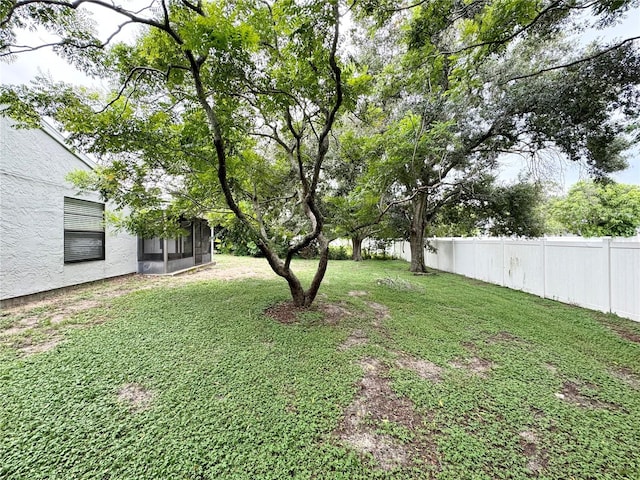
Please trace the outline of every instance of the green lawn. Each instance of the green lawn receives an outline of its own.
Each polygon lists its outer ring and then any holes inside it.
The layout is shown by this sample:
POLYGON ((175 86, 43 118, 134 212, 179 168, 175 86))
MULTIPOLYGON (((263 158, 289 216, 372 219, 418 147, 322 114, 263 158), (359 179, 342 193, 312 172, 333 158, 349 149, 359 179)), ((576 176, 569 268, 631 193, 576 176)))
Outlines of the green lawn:
MULTIPOLYGON (((418 478, 467 479, 523 478, 640 479, 640 363, 639 324, 448 274, 411 276, 405 262, 331 262, 318 302, 318 310, 300 313, 297 322, 284 324, 264 315, 265 309, 289 298, 284 280, 254 277, 232 280, 179 281, 174 279, 122 281, 130 288, 148 287, 118 296, 104 296, 114 289, 106 283, 79 290, 64 302, 86 302, 56 315, 60 302, 7 311, 0 316, 0 394, 0 478, 15 479, 279 479, 283 478, 322 479, 418 478), (54 348, 36 348, 60 340, 54 348)), ((216 269, 232 268, 236 262, 264 269, 265 261, 219 257, 216 269)), ((311 264, 300 260, 297 266, 309 277, 311 264)))

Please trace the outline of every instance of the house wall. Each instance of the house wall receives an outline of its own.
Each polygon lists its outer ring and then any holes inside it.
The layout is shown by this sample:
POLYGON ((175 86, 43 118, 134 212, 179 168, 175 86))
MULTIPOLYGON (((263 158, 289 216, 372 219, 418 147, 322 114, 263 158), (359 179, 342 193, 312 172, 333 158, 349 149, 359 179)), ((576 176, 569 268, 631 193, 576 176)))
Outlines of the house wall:
POLYGON ((62 137, 46 125, 42 129, 16 130, 8 119, 0 117, 0 300, 37 293, 49 290, 131 273, 137 271, 137 239, 129 234, 115 233, 107 227, 105 243, 105 260, 64 264, 64 196, 95 201, 101 201, 96 194, 80 194, 64 179, 69 172, 80 169, 91 170, 91 161, 71 153, 62 143, 62 137))

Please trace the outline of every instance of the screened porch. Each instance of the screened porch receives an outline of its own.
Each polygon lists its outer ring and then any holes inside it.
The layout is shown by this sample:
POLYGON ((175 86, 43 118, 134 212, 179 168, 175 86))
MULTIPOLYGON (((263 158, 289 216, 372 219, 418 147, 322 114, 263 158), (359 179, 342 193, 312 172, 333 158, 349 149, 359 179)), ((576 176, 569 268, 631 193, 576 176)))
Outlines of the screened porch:
POLYGON ((181 227, 189 233, 181 237, 164 239, 159 237, 138 239, 138 272, 145 274, 167 274, 212 262, 211 249, 211 230, 206 221, 201 219, 182 222, 181 227))

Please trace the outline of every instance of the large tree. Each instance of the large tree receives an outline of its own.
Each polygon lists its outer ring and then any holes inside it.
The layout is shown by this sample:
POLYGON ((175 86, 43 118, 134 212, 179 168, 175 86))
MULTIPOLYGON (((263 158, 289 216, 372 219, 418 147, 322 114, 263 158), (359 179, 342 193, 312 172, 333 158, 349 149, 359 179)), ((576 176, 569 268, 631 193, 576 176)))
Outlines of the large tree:
POLYGON ((593 7, 593 13, 606 22, 620 12, 619 5, 590 4, 580 5, 562 2, 506 2, 474 3, 440 0, 400 9, 385 3, 383 21, 405 22, 408 34, 401 40, 400 53, 378 76, 380 102, 389 111, 389 126, 385 134, 386 153, 376 160, 380 188, 396 193, 395 202, 407 202, 405 231, 411 245, 411 271, 424 271, 424 232, 441 208, 473 193, 495 169, 499 153, 515 151, 531 155, 552 145, 573 160, 586 162, 595 176, 603 176, 624 166, 620 154, 628 145, 623 136, 629 120, 638 117, 638 84, 640 80, 640 60, 631 40, 611 45, 595 45, 579 50, 565 41, 565 32, 571 31, 573 17, 583 8, 593 7), (403 19, 407 10, 414 8, 414 14, 403 19))
POLYGON ((96 178, 83 181, 98 188, 113 201, 136 206, 130 225, 142 229, 150 213, 166 208, 168 194, 180 198, 180 207, 204 211, 219 208, 222 200, 277 273, 287 281, 295 305, 308 307, 316 296, 327 267, 328 241, 323 231, 325 222, 318 200, 318 187, 323 181, 322 166, 330 147, 333 124, 350 91, 357 88, 357 81, 348 82, 354 69, 345 68, 338 57, 340 38, 340 6, 338 1, 245 0, 212 2, 167 0, 154 1, 150 7, 137 11, 105 1, 24 0, 1 3, 0 55, 5 57, 26 49, 16 45, 16 30, 28 28, 44 28, 57 37, 55 49, 86 74, 110 78, 115 88, 108 98, 65 85, 55 85, 43 80, 33 88, 3 88, 2 101, 11 106, 4 112, 24 121, 34 121, 36 114, 51 115, 71 134, 70 140, 106 162, 96 178), (109 46, 97 39, 82 5, 96 6, 121 15, 125 23, 143 27, 136 43, 109 46), (292 270, 293 256, 312 243, 319 244, 320 258, 317 271, 306 289, 292 270), (288 248, 278 256, 284 236, 288 248))

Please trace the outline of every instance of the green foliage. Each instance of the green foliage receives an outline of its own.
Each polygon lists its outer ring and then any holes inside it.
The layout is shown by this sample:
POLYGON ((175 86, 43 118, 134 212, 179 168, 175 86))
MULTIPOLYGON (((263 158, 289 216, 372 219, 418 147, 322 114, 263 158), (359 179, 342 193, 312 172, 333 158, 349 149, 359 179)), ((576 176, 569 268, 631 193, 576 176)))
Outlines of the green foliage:
MULTIPOLYGON (((211 217, 217 226, 215 230, 216 241, 215 239, 216 248, 222 253, 242 256, 263 257, 262 253, 253 240, 251 234, 244 225, 231 215, 219 216, 221 215, 215 215, 211 217), (226 221, 220 222, 225 217, 226 221)), ((278 243, 275 244, 277 251, 280 255, 286 254, 288 246, 288 239, 282 236, 278 243)))
POLYGON ((640 187, 631 185, 582 181, 575 184, 569 191, 566 197, 551 201, 548 210, 551 221, 560 224, 567 232, 587 237, 606 236, 614 236, 627 237, 636 235, 640 228, 640 187))
POLYGON ((363 259, 385 260, 389 260, 393 258, 386 254, 392 240, 383 238, 368 242, 367 248, 363 248, 363 259))
POLYGON ((350 260, 352 257, 352 253, 351 249, 342 245, 330 245, 329 250, 329 260, 350 260))
POLYGON ((489 179, 488 183, 478 185, 473 194, 462 196, 459 202, 442 208, 432 223, 429 230, 435 236, 473 236, 481 234, 488 234, 492 236, 507 236, 538 237, 548 232, 543 211, 543 188, 541 184, 523 181, 510 185, 496 185, 493 179, 489 179))

